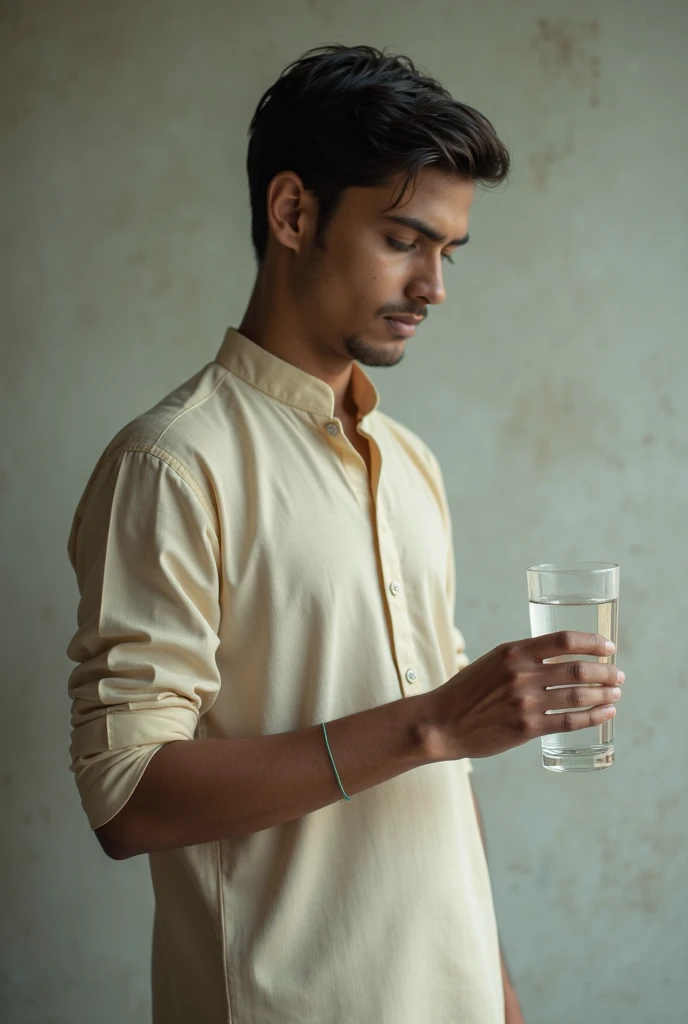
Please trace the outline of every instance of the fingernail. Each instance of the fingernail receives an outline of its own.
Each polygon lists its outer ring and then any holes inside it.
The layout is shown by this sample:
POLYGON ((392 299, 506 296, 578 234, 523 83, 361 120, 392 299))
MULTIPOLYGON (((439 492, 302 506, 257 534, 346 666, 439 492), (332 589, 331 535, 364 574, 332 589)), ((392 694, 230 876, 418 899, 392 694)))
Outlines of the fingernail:
POLYGON ((623 683, 625 680, 625 674, 623 671, 619 671, 617 675, 617 679, 619 683, 623 683))
POLYGON ((621 695, 621 689, 618 687, 614 687, 612 691, 614 699, 619 699, 621 695))
POLYGON ((605 642, 605 647, 606 651, 610 654, 614 653, 615 649, 616 649, 614 643, 613 643, 609 640, 605 642))
POLYGON ((604 717, 609 718, 614 717, 616 713, 616 708, 613 706, 609 706, 604 709, 604 717))

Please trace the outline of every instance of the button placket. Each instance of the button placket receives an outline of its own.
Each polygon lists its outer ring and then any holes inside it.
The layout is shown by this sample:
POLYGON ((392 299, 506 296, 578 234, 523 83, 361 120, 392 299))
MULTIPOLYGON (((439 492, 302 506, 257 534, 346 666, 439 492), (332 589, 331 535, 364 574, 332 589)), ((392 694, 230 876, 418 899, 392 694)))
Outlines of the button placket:
POLYGON ((384 576, 389 581, 388 586, 387 604, 391 625, 395 658, 402 694, 407 695, 417 691, 419 678, 416 666, 417 659, 413 641, 406 595, 400 581, 401 574, 398 554, 392 533, 388 526, 383 510, 378 501, 377 518, 381 565, 384 576))
POLYGON ((360 460, 345 436, 342 429, 337 421, 329 420, 320 426, 328 435, 328 439, 332 440, 331 448, 340 462, 348 482, 361 511, 370 517, 370 496, 367 475, 365 469, 361 472, 360 460))

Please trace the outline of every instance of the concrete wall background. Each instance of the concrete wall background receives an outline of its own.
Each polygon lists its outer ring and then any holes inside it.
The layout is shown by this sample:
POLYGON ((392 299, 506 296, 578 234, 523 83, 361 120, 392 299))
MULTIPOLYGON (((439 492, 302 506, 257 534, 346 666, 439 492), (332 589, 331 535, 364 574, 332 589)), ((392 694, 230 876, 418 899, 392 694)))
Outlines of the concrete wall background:
POLYGON ((430 442, 443 464, 457 533, 458 619, 476 656, 501 641, 528 634, 524 568, 533 561, 604 559, 622 565, 620 658, 629 678, 617 721, 617 764, 611 771, 575 778, 542 771, 537 743, 478 764, 474 782, 482 805, 502 938, 529 1023, 679 1024, 685 1018, 688 891, 684 853, 688 842, 685 649, 688 486, 686 228, 688 6, 681 0, 482 1, 428 0, 424 3, 314 0, 177 0, 94 4, 81 0, 4 0, 0 5, 0 85, 2 161, 1 550, 2 815, 3 965, 0 1016, 10 1024, 141 1024, 148 1019, 148 960, 151 902, 146 861, 112 864, 101 855, 81 812, 68 767, 67 642, 74 628, 76 589, 64 550, 73 508, 94 461, 115 430, 213 357, 226 323, 238 323, 252 280, 244 163, 246 127, 259 96, 288 60, 321 41, 369 42, 409 53, 465 100, 485 111, 514 149, 515 169, 508 189, 481 197, 473 215, 471 244, 449 271, 449 299, 431 317, 399 368, 375 373, 386 408, 430 442))

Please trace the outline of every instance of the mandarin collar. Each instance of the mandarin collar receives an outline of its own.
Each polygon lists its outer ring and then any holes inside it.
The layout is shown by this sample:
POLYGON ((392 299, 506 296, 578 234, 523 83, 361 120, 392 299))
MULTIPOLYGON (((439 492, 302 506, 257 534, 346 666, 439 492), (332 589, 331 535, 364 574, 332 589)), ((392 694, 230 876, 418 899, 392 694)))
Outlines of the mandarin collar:
MULTIPOLYGON (((334 393, 331 387, 319 378, 313 376, 264 349, 231 327, 227 331, 217 356, 216 361, 245 381, 271 397, 301 410, 330 418, 334 417, 334 393)), ((379 393, 370 379, 356 361, 352 369, 352 396, 362 418, 376 409, 379 403, 379 393)))

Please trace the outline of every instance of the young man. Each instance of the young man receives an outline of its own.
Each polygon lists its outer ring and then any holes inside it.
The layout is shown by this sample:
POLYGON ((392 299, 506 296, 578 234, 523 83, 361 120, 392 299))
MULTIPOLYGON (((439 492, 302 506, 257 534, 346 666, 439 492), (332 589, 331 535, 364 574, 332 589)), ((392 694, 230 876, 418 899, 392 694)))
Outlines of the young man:
POLYGON ((69 549, 81 591, 78 631, 72 641, 73 767, 85 809, 105 851, 116 859, 149 853, 156 900, 153 964, 155 1021, 159 1024, 499 1024, 522 1022, 517 1000, 501 964, 488 875, 469 779, 470 758, 493 755, 548 731, 545 710, 572 708, 556 728, 583 728, 612 715, 622 673, 598 663, 542 664, 555 654, 606 654, 603 639, 585 634, 556 635, 504 645, 469 666, 454 618, 454 567, 449 513, 439 465, 422 440, 378 410, 378 393, 360 366, 394 366, 431 306, 444 301, 443 262, 468 240, 469 209, 476 184, 503 181, 509 157, 489 121, 417 71, 409 60, 364 47, 332 47, 310 52, 289 67, 262 99, 252 122, 248 164, 258 278, 240 329, 228 331, 216 360, 118 434, 98 463, 76 513, 69 549), (575 679, 576 688, 546 690, 575 679))

